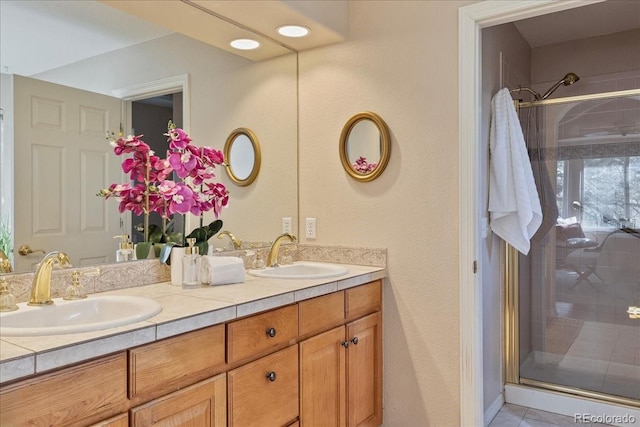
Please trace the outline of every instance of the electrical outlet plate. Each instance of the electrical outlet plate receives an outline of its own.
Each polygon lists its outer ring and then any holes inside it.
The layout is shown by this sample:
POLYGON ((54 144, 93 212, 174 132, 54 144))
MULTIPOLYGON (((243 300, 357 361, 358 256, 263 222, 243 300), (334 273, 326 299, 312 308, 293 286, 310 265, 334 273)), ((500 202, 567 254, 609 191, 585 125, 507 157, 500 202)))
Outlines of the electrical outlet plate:
POLYGON ((316 218, 306 218, 306 222, 305 233, 307 239, 315 239, 316 237, 316 218))
POLYGON ((283 217, 282 220, 282 232, 285 233, 291 233, 292 231, 292 218, 290 217, 283 217))

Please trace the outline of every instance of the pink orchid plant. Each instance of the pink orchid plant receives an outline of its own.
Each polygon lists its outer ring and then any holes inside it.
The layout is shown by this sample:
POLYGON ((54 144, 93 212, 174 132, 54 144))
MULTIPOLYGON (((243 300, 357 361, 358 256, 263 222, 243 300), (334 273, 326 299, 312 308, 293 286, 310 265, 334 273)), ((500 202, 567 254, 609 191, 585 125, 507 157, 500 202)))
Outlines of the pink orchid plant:
POLYGON ((192 214, 198 216, 205 212, 212 210, 217 219, 223 209, 228 203, 229 197, 227 189, 223 184, 210 181, 216 177, 214 172, 216 165, 224 165, 224 157, 222 152, 209 147, 197 147, 191 144, 192 140, 183 129, 178 128, 170 120, 167 135, 168 149, 166 158, 159 158, 142 139, 142 135, 113 138, 109 140, 114 149, 114 153, 119 156, 127 154, 132 154, 122 162, 122 170, 129 175, 130 179, 139 183, 111 184, 108 188, 100 190, 98 194, 106 199, 113 197, 119 197, 119 212, 131 211, 137 215, 147 215, 151 212, 158 212, 166 222, 173 214, 192 214), (181 181, 172 181, 171 176, 174 171, 181 181))
POLYGON ((367 158, 360 156, 352 165, 356 172, 363 174, 368 174, 374 171, 377 166, 377 162, 368 163, 366 159, 367 158))

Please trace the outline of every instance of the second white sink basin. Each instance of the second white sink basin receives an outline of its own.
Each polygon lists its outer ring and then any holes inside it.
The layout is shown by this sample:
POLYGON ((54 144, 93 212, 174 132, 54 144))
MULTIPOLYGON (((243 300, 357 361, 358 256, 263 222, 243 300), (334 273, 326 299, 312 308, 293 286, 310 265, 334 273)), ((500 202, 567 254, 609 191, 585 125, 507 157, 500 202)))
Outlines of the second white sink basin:
POLYGON ((337 277, 344 275, 348 273, 348 269, 342 265, 313 262, 295 262, 294 264, 284 265, 276 267, 272 267, 260 270, 249 270, 248 273, 255 276, 269 278, 296 279, 315 279, 337 277))
POLYGON ((17 311, 0 313, 0 336, 32 336, 65 334, 101 330, 133 323, 145 320, 157 314, 162 310, 162 306, 151 298, 128 296, 98 295, 79 300, 66 301, 60 298, 54 299, 54 304, 49 306, 33 307, 21 302, 17 311))

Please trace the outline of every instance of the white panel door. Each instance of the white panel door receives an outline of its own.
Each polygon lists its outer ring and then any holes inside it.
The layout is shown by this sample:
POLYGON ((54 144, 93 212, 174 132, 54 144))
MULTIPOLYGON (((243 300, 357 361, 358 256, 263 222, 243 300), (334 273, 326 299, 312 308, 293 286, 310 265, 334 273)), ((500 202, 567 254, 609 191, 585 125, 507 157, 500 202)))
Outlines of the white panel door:
POLYGON ((120 126, 121 112, 121 99, 14 75, 14 95, 15 111, 22 113, 15 115, 15 177, 14 181, 15 225, 14 256, 16 271, 32 270, 42 257, 42 252, 24 256, 18 255, 18 246, 25 245, 48 252, 58 250, 68 253, 74 266, 88 265, 115 261, 116 242, 112 237, 121 233, 121 223, 116 201, 105 201, 95 193, 114 182, 122 182, 121 158, 116 156, 106 138, 107 132, 117 132, 120 126))

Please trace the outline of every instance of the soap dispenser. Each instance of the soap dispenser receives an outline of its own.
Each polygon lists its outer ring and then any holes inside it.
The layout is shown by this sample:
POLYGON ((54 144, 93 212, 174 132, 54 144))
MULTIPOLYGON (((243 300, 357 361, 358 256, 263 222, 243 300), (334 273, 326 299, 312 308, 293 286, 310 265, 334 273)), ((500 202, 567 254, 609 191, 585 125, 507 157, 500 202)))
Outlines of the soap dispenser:
POLYGON ((114 239, 121 239, 121 242, 119 244, 119 248, 116 252, 116 262, 121 262, 128 261, 133 259, 133 245, 129 239, 129 235, 123 234, 124 235, 114 236, 114 239))
POLYGON ((10 292, 8 283, 5 278, 0 278, 0 312, 14 311, 18 309, 15 296, 10 292))
POLYGON ((182 287, 195 287, 200 285, 200 281, 198 280, 199 254, 199 248, 195 244, 196 238, 186 238, 187 246, 185 249, 185 254, 182 260, 183 261, 182 278, 182 287))
POLYGON ((65 300, 74 300, 87 298, 83 285, 80 282, 80 277, 82 273, 78 271, 74 271, 72 274, 72 281, 71 285, 67 287, 65 294, 63 298, 65 300))

